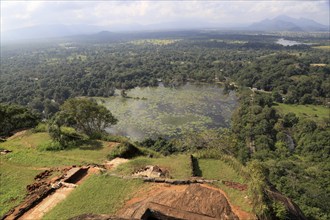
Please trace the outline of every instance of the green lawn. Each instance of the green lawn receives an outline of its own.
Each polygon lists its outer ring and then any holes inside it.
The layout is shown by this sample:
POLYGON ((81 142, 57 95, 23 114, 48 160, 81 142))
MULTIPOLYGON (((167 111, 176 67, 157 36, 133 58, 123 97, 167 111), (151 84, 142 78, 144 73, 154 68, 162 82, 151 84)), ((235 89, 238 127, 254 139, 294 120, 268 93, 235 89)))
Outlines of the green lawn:
POLYGON ((221 160, 211 159, 198 159, 198 163, 201 171, 202 176, 207 179, 227 180, 228 181, 242 182, 244 181, 241 176, 240 176, 236 173, 234 169, 221 160))
POLYGON ((244 211, 251 213, 253 213, 251 204, 249 203, 248 192, 249 191, 239 191, 235 189, 228 187, 221 183, 214 183, 213 185, 216 187, 220 188, 223 192, 224 191, 229 198, 230 203, 241 208, 244 211))
POLYGON ((330 118, 330 110, 328 107, 317 105, 294 105, 290 104, 276 103, 278 104, 274 107, 279 111, 280 114, 288 114, 286 113, 292 112, 296 114, 299 118, 308 118, 316 121, 321 122, 326 118, 330 118))
POLYGON ((147 165, 157 165, 168 170, 172 178, 181 179, 183 179, 191 177, 190 159, 188 155, 174 155, 172 156, 159 158, 155 158, 139 157, 132 160, 127 163, 121 165, 113 172, 122 175, 130 175, 136 170, 144 167, 147 165))
POLYGON ((13 165, 7 163, 3 163, 3 161, 1 158, 0 167, 1 165, 0 174, 0 216, 4 215, 8 211, 13 207, 17 205, 24 199, 26 192, 26 186, 34 181, 34 177, 42 171, 27 168, 17 167, 13 165))
MULTIPOLYGON (((231 181, 235 182, 244 183, 244 178, 238 174, 234 169, 225 162, 221 160, 215 159, 198 159, 199 168, 200 168, 202 176, 207 179, 213 179, 231 181)), ((212 184, 225 192, 229 198, 230 202, 238 206, 243 210, 247 212, 252 212, 252 208, 250 204, 249 206, 247 194, 248 195, 247 190, 242 192, 231 188, 226 186, 222 182, 212 184)))
POLYGON ((0 144, 0 148, 8 149, 13 151, 12 153, 2 156, 1 157, 3 163, 7 163, 14 164, 18 166, 48 167, 54 167, 66 165, 96 163, 102 163, 106 158, 107 154, 111 151, 112 147, 108 142, 94 141, 76 148, 58 151, 42 151, 38 150, 38 146, 52 141, 47 133, 26 133, 25 135, 16 138, 5 142, 0 144))
POLYGON ((87 213, 100 214, 113 214, 120 208, 121 208, 126 200, 130 199, 133 194, 144 186, 142 180, 129 180, 112 177, 105 175, 93 175, 87 179, 84 183, 75 189, 64 201, 59 204, 44 217, 44 219, 54 220, 55 219, 67 219, 78 215, 87 213))

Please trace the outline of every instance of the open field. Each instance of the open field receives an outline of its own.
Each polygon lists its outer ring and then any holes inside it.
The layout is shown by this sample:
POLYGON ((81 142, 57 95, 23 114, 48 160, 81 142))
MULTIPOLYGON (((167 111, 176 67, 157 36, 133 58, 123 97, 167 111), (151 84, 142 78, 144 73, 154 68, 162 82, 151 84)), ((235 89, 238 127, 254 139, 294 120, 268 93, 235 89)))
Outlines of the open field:
POLYGON ((330 50, 330 45, 327 45, 323 46, 316 46, 312 48, 325 50, 330 50))
POLYGON ((87 56, 86 55, 78 54, 74 54, 69 56, 68 55, 67 60, 71 62, 74 60, 86 61, 87 60, 87 56))
POLYGON ((34 177, 42 171, 35 169, 27 167, 18 167, 14 165, 6 163, 1 159, 0 166, 1 166, 0 173, 0 208, 0 216, 4 215, 11 208, 17 205, 24 199, 26 192, 26 186, 34 181, 34 177))
POLYGON ((212 159, 198 159, 198 161, 201 172, 202 177, 206 178, 207 179, 213 179, 231 181, 239 182, 243 182, 244 181, 241 176, 238 175, 234 170, 234 169, 224 162, 220 160, 212 159))
POLYGON ((92 163, 103 163, 107 155, 113 147, 115 143, 99 141, 92 141, 89 143, 76 148, 69 149, 58 151, 42 151, 38 150, 42 145, 51 142, 50 136, 46 133, 34 133, 28 132, 20 137, 5 142, 0 144, 0 148, 3 148, 14 151, 12 153, 2 156, 2 162, 5 163, 14 164, 20 166, 48 167, 61 166, 76 164, 76 165, 92 163))
POLYGON ((300 118, 306 118, 314 120, 318 122, 322 122, 325 119, 330 117, 330 110, 328 107, 316 105, 293 105, 289 104, 277 103, 278 104, 274 107, 279 111, 280 114, 286 114, 290 112, 294 113, 300 118))

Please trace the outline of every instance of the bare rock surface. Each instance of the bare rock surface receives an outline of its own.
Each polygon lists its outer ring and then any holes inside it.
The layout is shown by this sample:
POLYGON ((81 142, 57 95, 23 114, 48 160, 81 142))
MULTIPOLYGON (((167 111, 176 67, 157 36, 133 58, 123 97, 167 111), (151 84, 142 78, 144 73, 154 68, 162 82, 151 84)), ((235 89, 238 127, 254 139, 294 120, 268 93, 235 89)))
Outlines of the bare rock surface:
POLYGON ((176 218, 177 219, 198 219, 202 220, 215 219, 227 219, 234 220, 238 218, 232 210, 225 196, 219 192, 219 191, 204 187, 198 184, 188 185, 170 187, 166 188, 151 195, 146 198, 131 204, 128 206, 123 208, 117 215, 127 219, 143 219, 143 217, 148 210, 155 213, 161 213, 167 216, 176 218))
POLYGON ((151 178, 157 178, 161 177, 162 178, 166 178, 170 177, 169 174, 168 170, 167 170, 163 168, 158 167, 160 166, 147 165, 149 166, 145 166, 145 167, 138 170, 133 173, 132 176, 146 177, 151 178))

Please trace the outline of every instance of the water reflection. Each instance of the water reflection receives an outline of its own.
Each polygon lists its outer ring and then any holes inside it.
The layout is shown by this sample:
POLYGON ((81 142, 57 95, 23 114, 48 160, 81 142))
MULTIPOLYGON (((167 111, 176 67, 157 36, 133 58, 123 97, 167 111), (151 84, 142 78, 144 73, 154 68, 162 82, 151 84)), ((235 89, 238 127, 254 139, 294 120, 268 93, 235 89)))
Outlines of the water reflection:
POLYGON ((115 134, 127 136, 135 140, 140 140, 147 137, 167 136, 167 137, 179 135, 188 131, 194 131, 208 128, 229 127, 231 114, 237 103, 237 97, 233 91, 227 95, 223 95, 223 89, 215 85, 204 85, 188 84, 177 88, 169 88, 161 86, 157 87, 135 88, 131 90, 127 91, 127 95, 132 98, 124 98, 120 96, 116 96, 104 99, 104 104, 119 120, 118 124, 108 129, 108 131, 115 134))

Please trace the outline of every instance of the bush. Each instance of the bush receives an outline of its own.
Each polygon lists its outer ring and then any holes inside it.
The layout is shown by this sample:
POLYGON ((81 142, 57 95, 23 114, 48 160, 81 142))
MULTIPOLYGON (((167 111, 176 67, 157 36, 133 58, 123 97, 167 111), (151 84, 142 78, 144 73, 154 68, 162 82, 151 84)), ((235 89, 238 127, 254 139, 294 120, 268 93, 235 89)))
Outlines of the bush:
POLYGON ((277 219, 282 220, 284 220, 289 219, 288 214, 288 212, 285 207, 283 203, 276 201, 275 200, 272 204, 272 208, 275 215, 277 219))
POLYGON ((178 151, 178 149, 174 146, 173 142, 160 137, 158 137, 158 138, 154 140, 155 139, 148 138, 137 144, 139 144, 139 145, 155 151, 160 153, 164 155, 165 156, 167 156, 174 153, 178 151))
POLYGON ((40 122, 42 123, 39 123, 34 129, 33 127, 33 132, 37 133, 40 132, 47 132, 47 130, 48 128, 46 123, 40 122))
POLYGON ((44 143, 37 146, 37 149, 40 151, 57 151, 62 150, 65 148, 58 142, 50 141, 45 143, 44 143))
POLYGON ((103 133, 100 138, 101 140, 111 142, 127 142, 128 140, 129 139, 123 136, 113 135, 105 133, 103 133))
POLYGON ((212 148, 210 149, 206 149, 200 150, 197 152, 196 153, 196 157, 202 159, 221 159, 222 155, 222 151, 221 153, 218 149, 212 148))
POLYGON ((56 124, 57 123, 53 123, 48 126, 48 131, 50 135, 54 141, 60 143, 60 145, 64 148, 72 147, 77 146, 81 144, 89 139, 87 135, 77 132, 74 128, 70 127, 62 126, 61 127, 56 124))
POLYGON ((118 157, 129 159, 138 156, 143 155, 143 152, 139 151, 141 150, 129 142, 123 142, 114 148, 107 156, 108 159, 111 160, 117 157, 118 157))

